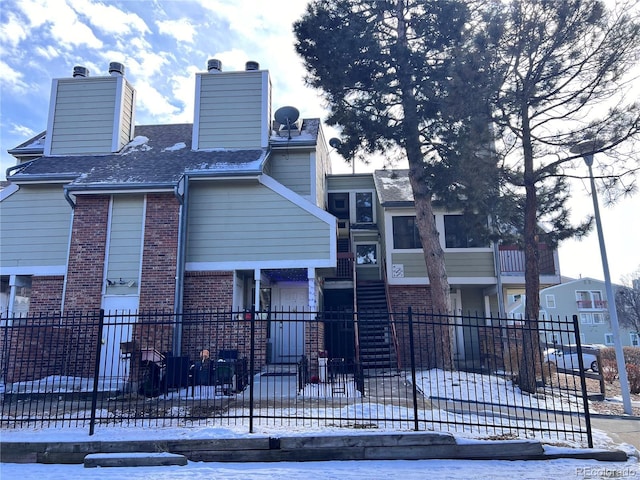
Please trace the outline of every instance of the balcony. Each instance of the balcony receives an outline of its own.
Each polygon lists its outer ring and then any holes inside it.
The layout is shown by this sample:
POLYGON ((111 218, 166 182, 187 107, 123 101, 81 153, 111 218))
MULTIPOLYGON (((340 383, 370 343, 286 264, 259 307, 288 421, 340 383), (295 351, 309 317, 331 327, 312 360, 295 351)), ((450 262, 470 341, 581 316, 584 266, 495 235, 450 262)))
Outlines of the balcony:
MULTIPOLYGON (((518 246, 512 245, 499 245, 500 272, 504 275, 509 275, 513 276, 520 275, 524 275, 525 271, 525 253, 518 246)), ((556 275, 557 270, 554 259, 554 251, 545 244, 539 244, 539 271, 540 275, 556 275)))
POLYGON ((577 305, 578 309, 607 309, 608 305, 606 300, 577 300, 577 305))

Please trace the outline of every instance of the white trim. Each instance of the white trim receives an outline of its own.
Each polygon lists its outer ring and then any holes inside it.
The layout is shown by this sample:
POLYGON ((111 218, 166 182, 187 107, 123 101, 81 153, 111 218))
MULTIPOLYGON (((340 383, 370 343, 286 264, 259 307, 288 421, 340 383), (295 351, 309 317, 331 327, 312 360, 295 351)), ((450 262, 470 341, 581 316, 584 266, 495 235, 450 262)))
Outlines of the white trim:
POLYGON ((273 260, 275 261, 240 261, 218 262, 187 262, 185 265, 185 271, 225 271, 244 270, 267 269, 319 268, 324 268, 335 267, 335 260, 327 259, 323 260, 315 259, 273 260))
MULTIPOLYGON (((143 203, 141 221, 142 225, 141 226, 140 251, 140 257, 138 277, 138 281, 137 285, 138 295, 140 295, 143 278, 142 276, 144 261, 144 252, 146 244, 145 237, 146 222, 147 208, 147 195, 144 195, 143 199, 143 203)), ((178 228, 177 236, 178 234, 178 241, 177 245, 179 245, 179 241, 180 233, 178 228)), ((176 264, 176 272, 178 270, 176 264)), ((179 222, 180 220, 181 214, 179 217, 179 222)))
POLYGON ((271 98, 271 90, 270 79, 268 70, 264 70, 260 72, 262 79, 262 124, 263 126, 261 134, 261 147, 266 149, 269 145, 269 141, 271 132, 270 124, 271 114, 270 102, 271 98))
POLYGON ((103 263, 103 276, 101 290, 103 301, 106 294, 106 287, 108 271, 111 237, 112 222, 113 216, 113 211, 114 197, 110 195, 109 201, 106 231, 105 251, 103 263))
POLYGON ((10 196, 18 191, 20 187, 17 185, 13 183, 11 183, 0 191, 0 202, 4 200, 10 196))
POLYGON ((51 276, 66 275, 66 265, 57 265, 55 266, 31 266, 9 267, 4 267, 0 268, 0 275, 13 275, 36 276, 51 276))
POLYGON ((200 113, 201 81, 201 76, 206 73, 196 73, 195 80, 195 89, 194 112, 194 118, 192 130, 192 150, 198 150, 199 144, 199 125, 200 113))
MULTIPOLYGON (((496 277, 448 277, 448 281, 450 285, 461 285, 484 286, 489 285, 493 286, 496 285, 496 277)), ((388 279, 388 283, 395 286, 402 285, 429 285, 430 283, 428 277, 410 277, 396 278, 392 277, 388 279)))
POLYGON ((49 110, 48 114, 46 134, 45 135, 45 143, 43 152, 44 156, 51 156, 52 138, 53 126, 56 108, 58 87, 59 79, 54 79, 53 78, 51 88, 49 110))
POLYGON ((120 149, 119 145, 120 137, 120 128, 124 103, 124 95, 123 91, 124 85, 124 77, 120 76, 115 76, 116 83, 116 87, 114 103, 114 116, 112 128, 112 139, 111 152, 118 152, 120 149))

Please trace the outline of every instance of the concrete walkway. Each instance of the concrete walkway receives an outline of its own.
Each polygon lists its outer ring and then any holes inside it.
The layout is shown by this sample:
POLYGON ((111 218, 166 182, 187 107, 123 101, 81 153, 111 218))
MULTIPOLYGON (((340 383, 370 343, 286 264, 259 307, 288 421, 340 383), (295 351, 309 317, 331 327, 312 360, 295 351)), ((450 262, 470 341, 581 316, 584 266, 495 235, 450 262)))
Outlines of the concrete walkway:
POLYGON ((591 414, 591 420, 592 428, 604 431, 617 443, 626 443, 634 446, 640 453, 640 417, 626 416, 603 415, 591 414))

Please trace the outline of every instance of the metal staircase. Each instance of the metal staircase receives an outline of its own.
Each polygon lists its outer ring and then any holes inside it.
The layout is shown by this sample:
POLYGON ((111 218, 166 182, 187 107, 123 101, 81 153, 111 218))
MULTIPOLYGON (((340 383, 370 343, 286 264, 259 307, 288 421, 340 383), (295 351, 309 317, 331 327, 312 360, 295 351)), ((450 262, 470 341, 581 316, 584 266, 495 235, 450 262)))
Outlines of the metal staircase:
POLYGON ((384 281, 369 281, 367 282, 358 282, 357 287, 358 332, 360 362, 364 370, 397 370, 397 358, 393 343, 384 281))

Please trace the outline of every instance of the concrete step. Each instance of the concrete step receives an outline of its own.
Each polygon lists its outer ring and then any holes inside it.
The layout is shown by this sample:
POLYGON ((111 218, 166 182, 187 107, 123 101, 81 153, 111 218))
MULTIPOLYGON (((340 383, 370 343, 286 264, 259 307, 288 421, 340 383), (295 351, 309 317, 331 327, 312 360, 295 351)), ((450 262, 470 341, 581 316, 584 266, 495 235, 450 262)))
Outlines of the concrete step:
POLYGON ((122 453, 97 453, 89 454, 84 457, 84 468, 107 467, 132 467, 165 466, 175 465, 182 466, 187 465, 188 462, 186 456, 178 454, 174 454, 166 452, 126 452, 122 453))

